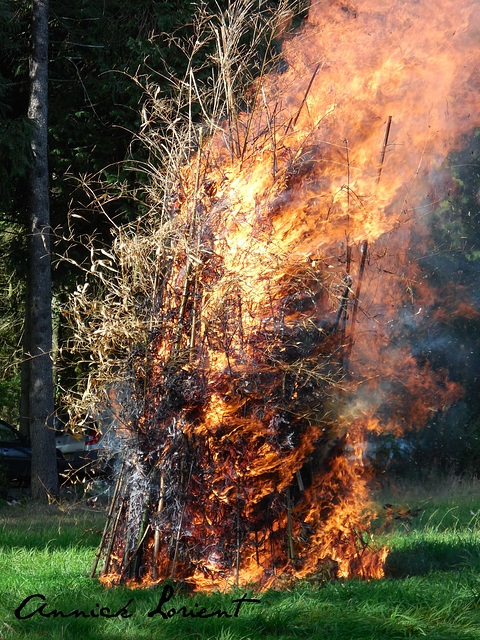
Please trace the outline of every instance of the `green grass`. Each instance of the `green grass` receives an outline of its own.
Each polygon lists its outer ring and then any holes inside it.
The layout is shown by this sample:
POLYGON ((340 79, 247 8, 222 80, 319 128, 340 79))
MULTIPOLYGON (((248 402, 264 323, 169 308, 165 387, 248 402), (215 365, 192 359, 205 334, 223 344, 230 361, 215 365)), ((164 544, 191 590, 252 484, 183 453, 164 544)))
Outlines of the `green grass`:
MULTIPOLYGON (((480 634, 480 482, 451 480, 392 488, 377 495, 379 540, 391 546, 386 578, 378 581, 342 580, 319 584, 304 581, 289 590, 255 594, 248 591, 248 597, 260 599, 261 604, 245 603, 237 617, 185 618, 179 615, 165 621, 160 615, 149 617, 148 612, 156 609, 162 589, 150 590, 106 589, 88 576, 103 525, 104 512, 77 504, 63 507, 0 506, 0 639, 133 640, 151 639, 258 640, 311 638, 320 640, 355 639, 363 640, 422 638, 433 640, 479 640, 480 634), (25 597, 37 593, 46 597, 45 613, 57 608, 67 613, 75 609, 98 612, 100 605, 117 612, 131 599, 126 618, 57 618, 37 616, 19 621, 13 613, 25 597), (390 502, 400 519, 393 519, 389 528, 382 533, 386 512, 381 506, 390 502), (422 510, 408 522, 405 513, 409 508, 422 510)), ((244 591, 208 595, 176 593, 163 609, 186 607, 197 611, 202 607, 211 612, 220 609, 233 614, 235 608, 234 599, 242 596, 244 591)), ((31 611, 42 603, 38 598, 24 613, 31 611)))

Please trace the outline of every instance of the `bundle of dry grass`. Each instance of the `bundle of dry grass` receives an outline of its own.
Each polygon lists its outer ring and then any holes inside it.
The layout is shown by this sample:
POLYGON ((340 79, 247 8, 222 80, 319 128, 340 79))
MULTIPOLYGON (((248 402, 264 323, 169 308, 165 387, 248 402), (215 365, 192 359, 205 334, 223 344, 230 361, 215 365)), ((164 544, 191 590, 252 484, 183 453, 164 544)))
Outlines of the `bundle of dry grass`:
POLYGON ((194 27, 194 36, 186 43, 171 37, 171 46, 176 46, 188 58, 187 72, 182 79, 170 78, 175 97, 169 99, 161 95, 154 80, 141 78, 132 79, 143 86, 146 96, 142 111, 142 125, 134 140, 148 151, 149 161, 132 163, 132 170, 145 173, 144 184, 132 191, 127 185, 104 180, 101 174, 81 177, 78 188, 89 197, 89 205, 71 209, 71 230, 66 239, 70 255, 79 244, 88 250, 90 259, 80 264, 68 255, 61 257, 85 272, 84 282, 78 285, 65 313, 74 331, 73 339, 64 349, 86 355, 93 372, 82 384, 83 397, 70 397, 67 404, 78 409, 90 406, 100 388, 119 379, 120 370, 130 371, 131 352, 150 342, 152 333, 164 332, 171 319, 162 318, 161 308, 172 287, 169 278, 183 261, 189 274, 200 252, 206 253, 205 245, 200 248, 197 217, 204 198, 213 188, 205 178, 209 140, 222 126, 222 135, 228 137, 228 146, 234 154, 240 147, 237 122, 240 105, 244 106, 246 89, 255 75, 262 74, 275 62, 271 57, 271 44, 289 22, 293 14, 292 3, 282 2, 274 11, 265 8, 267 3, 239 0, 232 3, 225 12, 212 15, 200 4, 194 27), (111 246, 100 246, 95 236, 77 237, 74 218, 88 218, 92 213, 103 216, 111 226, 113 238, 111 246), (125 197, 138 202, 140 214, 135 223, 118 226, 108 212, 125 197), (202 126, 195 124, 195 114, 201 112, 202 126), (197 59, 203 61, 199 67, 194 66, 197 59), (265 53, 259 57, 260 44, 265 53))

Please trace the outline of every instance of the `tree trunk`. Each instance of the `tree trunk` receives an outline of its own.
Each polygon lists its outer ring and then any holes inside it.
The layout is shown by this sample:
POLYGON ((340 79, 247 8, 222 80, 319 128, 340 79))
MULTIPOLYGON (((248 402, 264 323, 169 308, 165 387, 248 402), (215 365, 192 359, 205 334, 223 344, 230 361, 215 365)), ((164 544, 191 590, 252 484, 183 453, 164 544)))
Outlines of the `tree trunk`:
POLYGON ((31 331, 30 327, 31 321, 31 315, 30 311, 31 307, 30 292, 29 275, 27 274, 25 297, 24 323, 23 330, 23 357, 21 365, 21 380, 19 422, 19 429, 21 434, 26 438, 30 438, 30 364, 31 338, 31 331))
POLYGON ((29 355, 29 415, 32 457, 31 491, 34 499, 45 500, 49 494, 58 494, 58 481, 53 423, 54 402, 52 364, 52 321, 49 193, 47 142, 48 85, 48 0, 33 0, 32 43, 32 52, 30 64, 30 91, 28 115, 33 124, 32 145, 32 164, 30 176, 30 205, 28 225, 29 255, 28 307, 26 313, 30 314, 30 322, 26 322, 26 343, 30 342, 29 355))

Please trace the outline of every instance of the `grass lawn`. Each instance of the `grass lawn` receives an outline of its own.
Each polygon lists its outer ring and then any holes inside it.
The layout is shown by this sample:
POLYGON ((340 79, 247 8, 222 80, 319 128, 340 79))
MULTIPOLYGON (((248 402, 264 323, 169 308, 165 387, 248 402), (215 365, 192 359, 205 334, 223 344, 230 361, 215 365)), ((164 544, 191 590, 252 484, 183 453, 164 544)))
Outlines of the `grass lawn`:
POLYGON ((168 639, 257 640, 307 638, 323 640, 426 638, 432 640, 479 640, 480 634, 480 482, 446 479, 425 484, 392 487, 378 494, 379 523, 390 515, 392 524, 378 542, 389 544, 391 551, 387 564, 388 577, 377 581, 341 580, 317 584, 302 582, 289 590, 260 593, 247 592, 245 597, 258 599, 261 603, 233 603, 245 594, 244 590, 212 595, 181 595, 176 591, 163 610, 185 606, 189 610, 224 611, 232 616, 201 619, 178 615, 166 620, 159 614, 148 616, 158 605, 163 589, 149 590, 107 589, 88 577, 106 515, 101 508, 88 507, 83 503, 44 507, 29 504, 20 506, 0 505, 0 639, 137 640, 156 638, 168 639), (45 616, 55 608, 66 613, 78 608, 95 615, 87 618, 45 616), (28 596, 36 596, 18 612, 22 618, 44 603, 43 614, 17 620, 14 612, 28 596), (102 607, 106 614, 120 613, 109 618, 97 615, 102 607), (413 518, 408 509, 420 510, 413 518), (383 508, 384 504, 392 504, 390 510, 383 508), (238 617, 233 616, 238 605, 238 617))

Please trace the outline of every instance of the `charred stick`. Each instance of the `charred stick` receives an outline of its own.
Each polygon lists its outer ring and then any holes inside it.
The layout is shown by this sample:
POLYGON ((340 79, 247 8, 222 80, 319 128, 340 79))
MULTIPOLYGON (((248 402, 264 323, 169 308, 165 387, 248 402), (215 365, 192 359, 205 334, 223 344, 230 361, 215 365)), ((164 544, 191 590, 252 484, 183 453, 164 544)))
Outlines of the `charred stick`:
POLYGON ((201 291, 199 291, 199 267, 198 264, 195 273, 193 305, 190 337, 189 348, 190 355, 188 356, 191 363, 194 358, 194 350, 196 339, 198 329, 200 325, 201 309, 201 291))
MULTIPOLYGON (((274 180, 278 169, 276 154, 276 148, 275 137, 274 133, 272 129, 269 112, 264 89, 262 83, 262 92, 265 109, 267 116, 267 124, 272 148, 273 162, 272 173, 274 180)), ((275 112, 272 117, 274 123, 275 112)))
POLYGON ((200 176, 201 163, 203 140, 203 129, 200 125, 199 129, 198 154, 195 181, 194 206, 193 213, 196 220, 196 212, 197 198, 199 186, 200 176))
POLYGON ((273 539, 273 531, 270 527, 270 537, 269 535, 270 541, 271 552, 272 562, 272 572, 275 577, 277 575, 276 568, 275 547, 273 539))
POLYGON ((358 310, 358 306, 364 272, 367 254, 368 245, 368 241, 364 240, 361 246, 361 251, 362 255, 357 284, 354 300, 352 316, 352 321, 347 354, 346 369, 348 366, 348 358, 353 347, 355 330, 356 321, 358 310))
POLYGON ((389 116, 388 118, 385 136, 380 159, 380 164, 378 172, 377 181, 377 187, 380 181, 383 169, 384 162, 390 131, 392 120, 392 116, 389 116))
POLYGON ((172 566, 172 572, 171 576, 172 580, 175 580, 176 574, 176 566, 177 562, 179 545, 184 514, 186 506, 184 503, 182 510, 178 527, 176 535, 175 544, 174 556, 172 566))
POLYGON ((239 328, 240 346, 243 353, 244 345, 244 331, 242 319, 242 299, 240 293, 237 293, 238 309, 238 324, 239 328))
POLYGON ((340 323, 342 316, 346 311, 350 289, 352 283, 352 279, 348 274, 344 279, 345 287, 340 300, 340 305, 337 312, 333 327, 333 331, 336 332, 340 323))
POLYGON ((304 492, 304 485, 300 470, 298 470, 296 471, 296 475, 298 486, 299 488, 302 493, 304 492))
MULTIPOLYGON (((171 577, 174 581, 176 574, 176 567, 178 555, 179 545, 184 515, 186 507, 186 499, 183 505, 181 514, 176 535, 174 556, 173 560, 171 577)), ((192 472, 193 468, 193 461, 192 461, 189 474, 186 490, 188 491, 189 486, 192 472)), ((183 478, 182 476, 181 481, 183 484, 183 478)), ((183 471, 181 475, 183 476, 183 471)))
MULTIPOLYGON (((343 141, 345 145, 346 156, 347 166, 347 223, 349 224, 350 201, 350 168, 349 153, 348 140, 344 139, 343 141)), ((348 250, 348 241, 347 243, 347 252, 348 250)))
MULTIPOLYGON (((176 574, 176 566, 178 555, 179 545, 184 514, 186 506, 186 503, 184 502, 180 516, 176 534, 175 535, 175 541, 172 535, 170 543, 170 549, 173 544, 173 539, 175 544, 174 551, 174 556, 172 562, 172 570, 171 577, 174 581, 176 574)), ((183 484, 183 459, 182 461, 182 468, 180 474, 180 484, 183 484)))
MULTIPOLYGON (((348 243, 348 238, 347 236, 346 259, 346 268, 347 276, 350 277, 350 272, 351 258, 351 248, 348 243)), ((342 318, 342 326, 341 330, 342 334, 342 339, 343 341, 345 336, 346 330, 347 316, 347 312, 346 307, 347 303, 345 300, 344 311, 342 318)), ((353 280, 350 278, 350 286, 353 280)))
MULTIPOLYGON (((160 531, 157 525, 154 537, 153 562, 152 575, 154 580, 157 576, 157 566, 156 564, 159 552, 160 542, 160 531)), ((157 513, 158 516, 162 512, 164 503, 164 475, 162 471, 160 478, 160 495, 157 513)))
POLYGON ((236 575, 236 586, 239 587, 240 558, 240 545, 241 541, 240 536, 240 493, 239 478, 237 484, 237 498, 236 521, 236 575))
MULTIPOLYGON (((250 130, 252 125, 254 116, 256 112, 257 101, 261 83, 260 82, 257 86, 253 100, 248 117, 244 135, 243 144, 240 158, 241 160, 240 171, 242 168, 242 166, 248 146, 250 130)), ((263 72, 260 75, 262 78, 263 72)))
POLYGON ((292 123, 292 117, 287 126, 285 133, 287 134, 291 126, 295 127, 296 124, 304 105, 306 101, 314 80, 319 69, 322 63, 319 63, 315 69, 313 74, 308 85, 304 96, 302 102, 292 123))
POLYGON ((364 240, 361 246, 361 252, 362 254, 357 285, 355 293, 354 303, 352 317, 352 329, 350 337, 350 341, 352 342, 354 333, 354 328, 357 314, 358 310, 358 305, 361 289, 365 266, 367 254, 368 246, 368 241, 364 240))
POLYGON ((288 486, 286 490, 287 510, 287 528, 288 548, 288 559, 292 561, 294 560, 294 550, 293 539, 292 526, 291 503, 290 489, 288 486))

